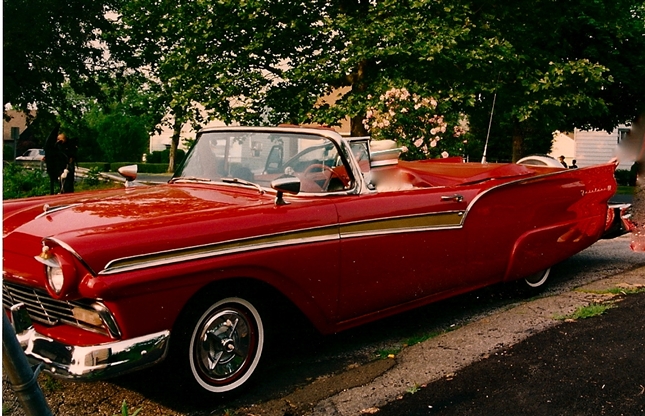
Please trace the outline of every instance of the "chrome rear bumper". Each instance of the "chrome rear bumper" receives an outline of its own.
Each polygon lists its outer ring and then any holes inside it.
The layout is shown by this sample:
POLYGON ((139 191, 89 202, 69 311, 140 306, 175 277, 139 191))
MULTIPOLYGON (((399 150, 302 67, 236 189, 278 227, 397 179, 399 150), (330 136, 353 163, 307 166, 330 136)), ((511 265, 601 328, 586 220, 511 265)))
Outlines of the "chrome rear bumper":
POLYGON ((631 204, 621 203, 623 204, 609 204, 608 209, 605 231, 602 235, 601 239, 610 239, 615 238, 633 231, 635 227, 631 219, 631 204))
POLYGON ((170 331, 162 331, 131 339, 95 345, 83 346, 67 345, 37 332, 33 325, 26 328, 20 326, 24 323, 18 316, 22 315, 17 308, 12 308, 11 312, 13 324, 18 340, 28 359, 33 364, 42 364, 42 369, 58 377, 69 379, 77 379, 90 380, 107 378, 111 377, 152 365, 164 359, 166 355, 170 331))

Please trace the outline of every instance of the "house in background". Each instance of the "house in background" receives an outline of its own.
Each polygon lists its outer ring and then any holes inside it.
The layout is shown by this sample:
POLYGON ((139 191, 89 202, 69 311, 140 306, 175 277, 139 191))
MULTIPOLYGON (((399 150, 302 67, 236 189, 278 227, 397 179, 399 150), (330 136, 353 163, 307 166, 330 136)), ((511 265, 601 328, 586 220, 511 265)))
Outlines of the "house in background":
MULTIPOLYGON (((162 151, 170 147, 173 133, 173 128, 164 125, 160 133, 156 133, 150 136, 149 151, 151 153, 155 151, 162 151)), ((179 148, 185 150, 186 148, 184 141, 185 138, 195 139, 197 132, 191 127, 190 123, 186 123, 182 128, 180 135, 179 148)), ((204 127, 225 126, 224 122, 216 121, 212 121, 204 127)))
POLYGON ((13 110, 6 110, 4 114, 11 118, 9 120, 3 119, 3 158, 13 160, 17 156, 19 156, 16 146, 21 135, 27 128, 26 116, 25 113, 13 110), (12 154, 4 154, 9 152, 12 154))
MULTIPOLYGON (((591 131, 575 129, 573 133, 564 134, 560 133, 555 136, 554 142, 550 156, 557 157, 561 155, 565 156, 565 161, 570 165, 575 158, 579 167, 583 167, 605 163, 616 157, 619 143, 625 138, 631 128, 621 125, 608 134, 606 131, 591 131)), ((634 162, 634 160, 621 160, 618 169, 629 170, 634 162)))

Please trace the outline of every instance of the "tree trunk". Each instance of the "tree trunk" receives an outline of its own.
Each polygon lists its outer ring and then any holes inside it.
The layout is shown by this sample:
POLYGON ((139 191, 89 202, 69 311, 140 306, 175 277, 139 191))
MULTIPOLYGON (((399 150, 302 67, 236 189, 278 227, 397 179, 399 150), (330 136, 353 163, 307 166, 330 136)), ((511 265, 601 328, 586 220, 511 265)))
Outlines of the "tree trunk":
POLYGON ((355 137, 367 136, 368 134, 363 124, 363 121, 365 117, 364 115, 358 115, 351 118, 350 123, 350 136, 355 137))
POLYGON ((175 109, 174 114, 173 133, 171 139, 170 153, 169 160, 168 173, 174 173, 175 169, 177 165, 177 151, 179 143, 180 136, 183 123, 183 109, 175 109))
POLYGON ((513 129, 512 142, 512 162, 514 163, 523 157, 524 133, 518 122, 516 122, 513 129))
MULTIPOLYGON (((366 75, 366 73, 370 66, 370 64, 367 60, 363 60, 358 63, 355 71, 350 74, 346 78, 350 85, 353 93, 361 93, 365 91, 367 87, 364 82, 366 75)), ((355 137, 359 137, 368 135, 367 131, 363 125, 363 121, 365 117, 365 114, 359 114, 350 118, 350 136, 355 137)))

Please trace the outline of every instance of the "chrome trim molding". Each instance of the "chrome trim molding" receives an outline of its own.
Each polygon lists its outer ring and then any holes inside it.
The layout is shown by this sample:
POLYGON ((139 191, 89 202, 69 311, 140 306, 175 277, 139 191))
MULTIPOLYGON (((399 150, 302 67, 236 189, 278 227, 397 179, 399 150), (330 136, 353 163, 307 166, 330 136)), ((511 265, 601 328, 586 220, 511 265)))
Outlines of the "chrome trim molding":
POLYGON ((341 238, 346 238, 372 236, 387 234, 413 232, 432 231, 462 228, 465 211, 446 211, 442 212, 391 218, 370 220, 340 225, 340 230, 341 238))
POLYGON ((338 240, 340 238, 336 225, 332 226, 264 236, 189 247, 115 259, 108 263, 98 275, 107 275, 151 267, 207 258, 248 251, 260 250, 265 248, 280 247, 292 245, 338 240))
POLYGON ((108 308, 101 301, 93 302, 91 306, 94 308, 107 328, 110 334, 114 338, 120 338, 122 334, 118 325, 114 317, 108 308))
POLYGON ((53 207, 48 204, 44 204, 43 208, 43 212, 35 217, 35 219, 37 219, 55 212, 70 208, 72 208, 81 205, 80 203, 75 203, 73 204, 68 204, 64 205, 54 206, 53 207))
POLYGON ((143 269, 147 268, 244 252, 271 248, 338 240, 345 238, 351 238, 399 233, 429 231, 462 228, 465 211, 447 211, 443 212, 407 216, 384 218, 340 224, 325 227, 287 232, 250 238, 176 249, 120 258, 109 261, 104 268, 98 275, 107 275, 143 269))

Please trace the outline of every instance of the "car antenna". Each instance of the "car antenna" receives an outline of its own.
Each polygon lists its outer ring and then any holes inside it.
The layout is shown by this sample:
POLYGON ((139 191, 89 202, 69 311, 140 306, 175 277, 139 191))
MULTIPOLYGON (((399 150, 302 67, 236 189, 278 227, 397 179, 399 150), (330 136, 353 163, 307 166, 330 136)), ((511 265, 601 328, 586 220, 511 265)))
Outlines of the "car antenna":
POLYGON ((489 139, 491 128, 492 123, 493 115, 496 99, 497 92, 494 93, 494 94, 489 123, 483 154, 481 163, 483 164, 487 163, 486 158, 487 150, 489 139))
POLYGON ((498 75, 496 86, 494 94, 492 106, 489 120, 489 124, 486 137, 485 146, 483 152, 482 159, 481 163, 483 164, 487 163, 486 158, 489 139, 492 123, 493 116, 497 93, 497 86, 499 82, 499 79, 501 72, 498 75))

